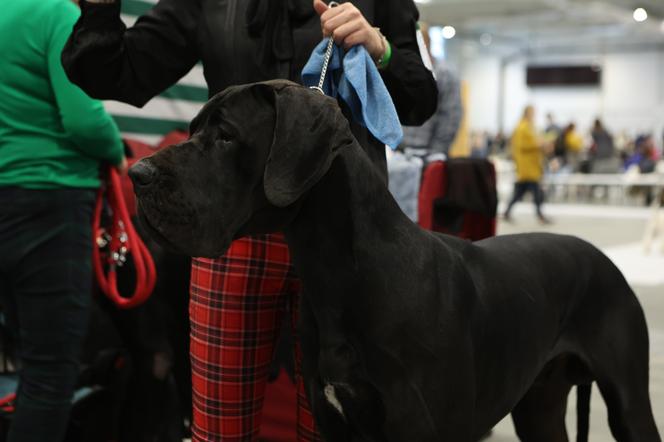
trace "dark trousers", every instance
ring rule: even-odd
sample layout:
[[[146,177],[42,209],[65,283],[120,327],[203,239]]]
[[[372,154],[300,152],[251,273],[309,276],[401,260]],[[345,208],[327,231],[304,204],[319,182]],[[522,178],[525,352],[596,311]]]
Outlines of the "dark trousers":
[[[538,182],[532,181],[521,181],[515,183],[514,194],[504,215],[508,217],[514,205],[524,197],[527,192],[532,192],[538,217],[542,218],[543,216],[541,208],[543,201],[543,193]]]
[[[65,434],[79,368],[79,356],[88,321],[92,276],[91,264],[92,236],[91,219],[95,194],[93,190],[74,189],[52,190],[28,190],[17,188],[0,188],[0,298],[10,329],[15,332],[19,358],[19,386],[16,411],[7,442],[61,442]]]

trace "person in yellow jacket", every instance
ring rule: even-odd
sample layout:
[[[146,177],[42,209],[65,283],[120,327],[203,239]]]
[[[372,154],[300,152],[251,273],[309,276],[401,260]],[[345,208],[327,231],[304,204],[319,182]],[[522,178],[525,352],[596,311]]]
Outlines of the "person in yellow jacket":
[[[574,123],[571,123],[567,125],[556,139],[554,145],[554,158],[556,158],[561,166],[568,166],[572,171],[576,171],[579,162],[579,158],[584,146],[584,140],[576,131],[576,127]]]
[[[515,184],[514,194],[504,215],[504,220],[511,220],[510,212],[515,204],[522,199],[527,192],[532,192],[536,208],[538,219],[543,223],[551,222],[542,214],[543,193],[540,186],[540,182],[543,174],[543,163],[544,159],[542,143],[536,131],[534,124],[534,116],[535,112],[533,106],[527,106],[523,116],[512,136],[512,153],[516,168],[517,180]]]
[[[575,172],[578,170],[582,151],[584,146],[584,141],[582,137],[576,130],[576,126],[574,123],[570,123],[566,128],[564,132],[564,141],[567,157],[567,163],[571,168],[571,170]]]
[[[568,151],[578,154],[582,151],[584,144],[583,137],[576,132],[576,127],[574,123],[570,123],[566,129],[565,132],[564,142]]]

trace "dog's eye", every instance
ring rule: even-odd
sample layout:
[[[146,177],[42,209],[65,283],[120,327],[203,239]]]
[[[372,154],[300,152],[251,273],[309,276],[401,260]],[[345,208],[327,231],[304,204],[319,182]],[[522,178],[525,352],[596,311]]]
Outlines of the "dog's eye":
[[[221,137],[215,141],[215,147],[222,149],[227,149],[233,145],[233,140]]]
[[[222,125],[219,126],[218,134],[218,138],[225,141],[230,141],[236,139],[235,132],[233,129],[222,124]]]
[[[220,132],[218,137],[219,141],[223,143],[224,144],[228,144],[232,142],[233,141],[233,137],[231,135],[226,133]]]

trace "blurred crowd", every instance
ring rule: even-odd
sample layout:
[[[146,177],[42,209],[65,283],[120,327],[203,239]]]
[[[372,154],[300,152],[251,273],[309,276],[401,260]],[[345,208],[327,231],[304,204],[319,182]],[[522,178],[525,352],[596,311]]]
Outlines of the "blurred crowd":
[[[658,161],[662,158],[662,146],[664,146],[664,133],[659,146],[655,135],[651,133],[630,134],[628,130],[614,132],[599,119],[595,120],[589,131],[580,131],[574,121],[560,126],[550,112],[546,117],[547,125],[538,131],[539,141],[544,154],[544,163],[546,172],[555,174],[560,173],[618,173],[636,169],[641,173],[649,173],[654,172]],[[471,156],[480,158],[493,156],[513,158],[512,142],[513,133],[507,134],[500,132],[493,134],[486,131],[473,131],[471,135]]]

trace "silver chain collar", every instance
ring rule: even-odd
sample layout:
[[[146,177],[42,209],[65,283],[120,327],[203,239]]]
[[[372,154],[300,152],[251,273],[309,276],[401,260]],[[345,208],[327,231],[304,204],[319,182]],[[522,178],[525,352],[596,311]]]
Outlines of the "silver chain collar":
[[[325,55],[320,78],[318,86],[311,86],[310,89],[316,90],[322,94],[325,95],[323,88],[329,64],[331,58],[334,45],[334,41],[333,36],[330,36]],[[335,0],[329,3],[328,7],[332,8],[340,5]]]

